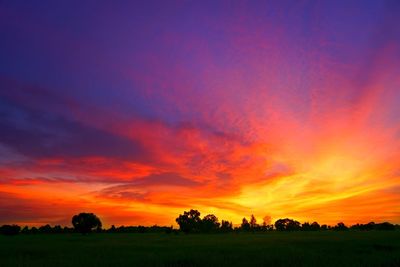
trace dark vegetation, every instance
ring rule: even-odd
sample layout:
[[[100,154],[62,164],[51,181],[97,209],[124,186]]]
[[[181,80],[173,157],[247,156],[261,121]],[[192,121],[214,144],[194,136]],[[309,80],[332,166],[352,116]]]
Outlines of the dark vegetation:
[[[241,224],[234,227],[230,221],[220,220],[212,214],[202,217],[198,210],[189,210],[175,218],[180,228],[160,226],[122,226],[103,229],[100,219],[92,213],[82,213],[72,217],[72,227],[66,227],[45,225],[40,227],[21,227],[17,225],[2,225],[0,231],[4,235],[14,235],[15,237],[0,236],[0,266],[138,266],[400,266],[400,227],[387,222],[379,223],[358,224],[350,226],[340,223],[334,226],[321,225],[316,222],[311,223],[307,222],[303,223],[287,218],[277,220],[274,224],[258,224],[254,216],[243,218]]]
[[[72,223],[76,231],[81,233],[84,234],[92,232],[94,230],[98,231],[96,232],[101,232],[102,226],[102,224],[100,220],[95,214],[91,213],[81,213],[72,217]]]
[[[91,232],[104,233],[177,233],[181,232],[186,233],[216,233],[239,232],[259,232],[282,231],[325,231],[329,230],[338,231],[356,230],[360,231],[381,230],[400,230],[400,225],[395,225],[388,222],[378,223],[371,222],[366,224],[358,224],[347,226],[341,222],[333,226],[325,225],[321,225],[317,222],[310,223],[308,222],[301,223],[295,220],[287,218],[277,220],[274,224],[258,224],[254,216],[252,214],[249,221],[243,217],[242,222],[239,226],[234,227],[232,222],[222,220],[220,223],[218,218],[212,214],[208,214],[202,218],[199,211],[191,209],[190,211],[186,211],[177,217],[176,221],[179,226],[179,230],[175,229],[171,226],[122,226],[116,227],[113,225],[107,229],[103,229],[101,221],[94,213],[81,213],[72,217],[72,222],[73,228],[65,226],[63,227],[59,225],[52,226],[48,224],[43,226],[30,228],[26,226],[22,228],[17,225],[4,225],[0,227],[0,234],[6,235],[29,234],[38,234],[77,233],[87,234]]]

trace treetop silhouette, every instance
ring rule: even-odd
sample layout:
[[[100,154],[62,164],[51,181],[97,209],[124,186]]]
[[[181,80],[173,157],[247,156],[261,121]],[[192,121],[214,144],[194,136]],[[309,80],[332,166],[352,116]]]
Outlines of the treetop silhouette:
[[[84,234],[92,232],[94,230],[101,231],[102,225],[101,221],[100,220],[95,214],[91,213],[81,213],[72,217],[72,223],[76,231],[81,233]]]

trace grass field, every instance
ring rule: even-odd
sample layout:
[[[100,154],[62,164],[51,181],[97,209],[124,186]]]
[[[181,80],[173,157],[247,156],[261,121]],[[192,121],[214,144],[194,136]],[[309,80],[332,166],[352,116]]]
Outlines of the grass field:
[[[291,232],[208,234],[189,235],[181,234],[95,234],[84,236],[77,234],[73,234],[0,236],[0,266],[49,266],[53,267],[72,266],[221,266],[369,266],[400,266],[400,231],[342,232]]]

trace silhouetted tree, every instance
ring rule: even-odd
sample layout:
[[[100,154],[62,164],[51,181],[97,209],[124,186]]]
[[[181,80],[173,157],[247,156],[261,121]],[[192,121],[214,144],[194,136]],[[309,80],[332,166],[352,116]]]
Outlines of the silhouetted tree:
[[[250,227],[251,229],[256,230],[254,229],[258,228],[257,222],[255,217],[253,216],[255,215],[251,215],[250,222],[249,221]]]
[[[81,213],[72,217],[72,223],[75,229],[75,231],[85,234],[85,233],[89,233],[93,230],[101,231],[102,224],[100,220],[95,214],[91,213]]]
[[[19,234],[20,230],[21,230],[20,226],[16,225],[4,225],[0,227],[0,233],[4,235],[15,235]]]
[[[384,223],[377,224],[375,225],[375,229],[378,230],[395,230],[395,225],[392,224],[388,222],[382,222]]]
[[[223,232],[228,232],[233,230],[232,223],[228,221],[223,220],[222,219],[221,224],[220,230]]]
[[[339,222],[336,226],[333,227],[334,230],[342,231],[344,230],[348,230],[348,228],[343,222]]]
[[[307,222],[306,222],[304,223],[303,223],[301,227],[303,231],[316,231],[320,230],[320,225],[316,222],[314,222],[311,224]]]
[[[200,229],[201,223],[200,212],[192,209],[188,212],[185,211],[183,215],[181,214],[176,220],[180,228],[180,230],[186,233],[193,232],[198,232]]]
[[[62,233],[63,231],[62,227],[59,225],[55,225],[52,230],[53,233]]]
[[[206,232],[209,232],[218,230],[220,223],[218,222],[218,218],[214,215],[212,214],[210,214],[203,217],[201,224],[202,222],[202,230]]]
[[[21,231],[21,233],[26,234],[28,234],[30,231],[28,227],[29,226],[24,226]]]
[[[240,229],[246,231],[250,230],[250,224],[246,218],[245,217],[242,219],[242,223]]]
[[[360,230],[364,231],[373,230],[395,230],[395,225],[392,224],[387,222],[379,223],[370,222],[366,224],[356,224],[351,226],[350,229],[355,230]]]
[[[49,224],[45,224],[47,225],[41,226],[39,228],[39,232],[41,233],[45,233],[47,234],[52,233],[52,228]]]
[[[286,218],[284,219],[280,219],[275,222],[275,228],[280,231],[292,231],[299,230],[301,229],[300,222],[297,221],[292,219]]]
[[[201,220],[200,213],[196,210],[190,210],[189,212],[185,212],[176,219],[180,227],[181,231],[188,232],[227,232],[234,231],[238,233],[241,231],[269,231],[275,229],[279,231],[288,231],[301,230],[306,231],[329,230],[360,230],[364,231],[369,230],[400,230],[400,225],[394,225],[388,222],[379,223],[371,222],[364,224],[357,224],[347,227],[342,221],[335,226],[319,225],[317,221],[312,223],[306,222],[301,224],[297,221],[287,218],[277,220],[274,225],[268,225],[265,220],[261,227],[258,225],[254,216],[251,216],[250,222],[245,218],[242,219],[242,224],[238,227],[233,228],[232,223],[228,221],[222,220],[220,225],[217,217],[212,214],[207,215]],[[26,234],[44,233],[48,234],[65,233],[72,233],[74,230],[83,233],[87,233],[95,229],[101,230],[101,223],[97,216],[91,213],[82,213],[73,217],[72,221],[75,229],[56,225],[53,227],[48,224],[38,228],[34,227],[30,228],[26,226],[21,230],[20,226],[16,225],[4,225],[0,227],[0,234],[9,235],[14,235],[19,233]],[[178,235],[179,231],[171,227],[153,225],[149,227],[143,226],[123,226],[116,227],[113,225],[105,232],[112,233],[174,233]]]
[[[305,222],[301,225],[301,229],[304,231],[310,231],[311,229],[309,222]]]
[[[320,226],[318,222],[313,222],[310,226],[311,230],[316,231],[320,230],[321,227]]]

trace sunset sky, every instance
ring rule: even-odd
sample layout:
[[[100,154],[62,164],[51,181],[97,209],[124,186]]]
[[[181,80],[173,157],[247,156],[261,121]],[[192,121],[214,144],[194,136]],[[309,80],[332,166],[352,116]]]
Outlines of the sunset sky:
[[[342,221],[348,224],[387,221],[400,224],[400,1],[390,1],[152,1],[0,1],[0,224],[13,223],[24,225],[60,224],[69,226],[72,215],[81,212],[95,212],[106,225],[174,225],[176,216],[192,207],[204,215],[211,213],[235,224],[254,213],[259,223],[287,217],[299,220],[333,224]]]

